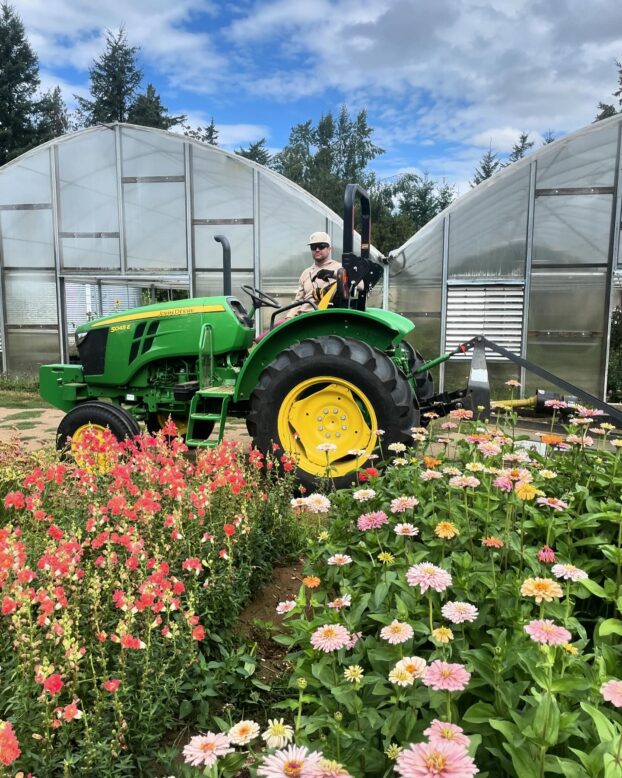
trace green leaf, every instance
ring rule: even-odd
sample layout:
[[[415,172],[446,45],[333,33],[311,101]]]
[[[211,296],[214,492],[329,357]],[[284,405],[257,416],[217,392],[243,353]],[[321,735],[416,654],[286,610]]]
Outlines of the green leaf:
[[[532,756],[528,749],[513,746],[508,743],[504,743],[502,747],[510,754],[515,771],[520,778],[540,778],[540,770],[536,760]]]
[[[490,720],[495,717],[496,712],[493,706],[484,702],[477,702],[468,709],[462,717],[464,721],[471,723],[489,723]]]
[[[193,707],[192,702],[186,699],[181,702],[179,710],[179,718],[184,719],[192,713]]]
[[[612,741],[616,734],[614,726],[602,712],[590,704],[585,702],[581,702],[581,707],[592,719],[597,730],[601,742]]]
[[[563,775],[567,778],[589,778],[589,773],[580,765],[576,761],[555,756],[547,756],[545,762],[545,772],[551,772]]]
[[[604,589],[598,584],[594,581],[590,579],[583,579],[578,582],[592,594],[598,597],[603,599],[607,599],[607,595]]]
[[[502,733],[508,743],[517,745],[524,741],[524,739],[516,725],[505,720],[499,719],[490,719],[489,723],[492,728]]]
[[[533,728],[537,735],[537,741],[540,746],[553,746],[558,742],[559,728],[559,709],[555,698],[550,694],[545,694],[541,698],[537,708],[533,723]]]
[[[614,618],[609,618],[599,624],[598,629],[598,633],[600,637],[606,636],[612,634],[622,635],[622,621]]]

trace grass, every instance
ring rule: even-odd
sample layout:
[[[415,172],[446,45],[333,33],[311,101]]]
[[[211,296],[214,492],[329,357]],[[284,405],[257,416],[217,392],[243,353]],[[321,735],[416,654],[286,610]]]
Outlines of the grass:
[[[40,397],[39,392],[38,378],[31,376],[0,376],[0,407],[7,408],[26,409],[39,408],[40,409],[52,407]]]

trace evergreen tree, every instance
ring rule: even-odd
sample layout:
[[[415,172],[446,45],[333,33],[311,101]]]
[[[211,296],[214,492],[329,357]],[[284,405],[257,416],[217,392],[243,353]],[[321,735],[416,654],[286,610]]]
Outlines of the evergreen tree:
[[[5,2],[0,7],[0,165],[19,155],[36,143],[35,129],[32,117],[34,105],[34,96],[39,84],[38,63],[26,37],[23,23],[13,8]]]
[[[160,97],[154,88],[153,84],[149,83],[145,93],[138,96],[128,111],[127,120],[128,123],[168,130],[172,127],[182,124],[186,118],[184,115],[176,116],[168,116],[168,109],[161,104]]]
[[[543,145],[547,145],[551,143],[556,140],[554,133],[549,129],[545,134],[543,138]]]
[[[127,41],[125,30],[121,28],[116,34],[107,29],[106,36],[106,47],[99,59],[95,60],[89,71],[91,100],[76,96],[78,106],[77,111],[78,123],[84,126],[91,126],[99,123],[126,122],[143,75],[137,64],[137,56],[138,48],[130,46]]]
[[[519,136],[519,141],[513,145],[512,150],[507,162],[502,166],[504,167],[523,158],[526,154],[528,150],[534,146],[534,141],[528,141],[529,133],[521,132]]]
[[[596,122],[610,117],[622,112],[622,61],[616,61],[616,65],[618,69],[618,87],[616,91],[612,92],[612,95],[618,99],[618,109],[616,109],[615,105],[601,102],[599,102],[597,107],[598,113],[594,120]]]
[[[218,133],[213,116],[209,125],[204,128],[199,126],[197,129],[192,128],[186,124],[183,125],[185,135],[201,142],[216,146],[218,145]]]
[[[58,86],[44,94],[35,105],[36,127],[36,141],[37,145],[53,139],[66,133],[69,128],[69,115],[61,93],[60,87]]]
[[[292,128],[288,143],[281,152],[274,157],[272,164],[273,168],[308,191],[338,213],[343,211],[343,194],[347,183],[356,182],[368,188],[373,182],[373,177],[367,170],[368,163],[384,151],[372,142],[373,129],[368,126],[366,110],[361,111],[353,120],[344,105],[336,120],[330,112],[322,117],[315,127],[311,120]]]
[[[476,170],[471,185],[473,187],[479,184],[483,181],[493,176],[501,167],[501,162],[497,159],[497,154],[492,152],[492,148],[489,146],[489,150],[485,153],[480,162],[479,166]]]
[[[260,140],[250,144],[247,149],[241,148],[235,151],[237,154],[265,166],[269,165],[271,161],[271,155],[266,147],[266,138],[261,138]]]

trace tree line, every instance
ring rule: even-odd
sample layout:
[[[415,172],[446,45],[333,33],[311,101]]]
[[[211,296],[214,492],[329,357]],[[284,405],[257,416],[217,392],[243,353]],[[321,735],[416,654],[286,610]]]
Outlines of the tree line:
[[[14,8],[5,1],[0,7],[0,166],[39,144],[73,130],[108,122],[124,122],[167,130],[173,129],[202,142],[218,146],[218,129],[213,117],[205,127],[190,127],[185,115],[171,115],[151,82],[142,88],[144,75],[139,65],[139,48],[129,45],[125,30],[107,31],[104,50],[89,68],[89,98],[74,94],[76,109],[70,115],[58,86],[41,94],[38,60],[28,41],[23,23]],[[271,168],[301,186],[336,212],[341,214],[345,185],[355,180],[370,191],[374,226],[374,244],[383,252],[400,245],[452,202],[456,194],[455,187],[447,182],[411,172],[380,180],[369,168],[370,163],[385,152],[374,141],[365,109],[352,116],[344,104],[336,116],[328,112],[315,123],[310,119],[291,128],[288,142],[279,153],[271,154],[265,138],[235,150],[237,154]],[[471,186],[475,186],[526,155],[535,144],[523,131],[506,161],[502,161],[490,145],[474,172]],[[599,103],[596,121],[622,112],[622,64],[618,61],[619,87],[613,94],[620,105]],[[555,137],[549,131],[543,143],[550,143]]]

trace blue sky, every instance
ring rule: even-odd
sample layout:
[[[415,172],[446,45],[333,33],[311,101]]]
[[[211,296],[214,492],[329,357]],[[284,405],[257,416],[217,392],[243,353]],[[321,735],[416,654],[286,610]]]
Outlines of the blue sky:
[[[125,27],[129,43],[140,47],[140,64],[172,114],[187,113],[191,125],[205,125],[213,115],[222,147],[232,150],[264,137],[273,152],[285,145],[291,126],[347,105],[352,114],[366,107],[376,142],[387,151],[372,164],[381,179],[409,170],[449,181],[463,193],[489,143],[503,157],[524,130],[539,144],[547,130],[559,137],[592,122],[598,101],[614,102],[611,93],[617,87],[616,59],[622,60],[622,0],[229,0],[12,0],[38,58],[43,89],[59,85],[70,109],[74,94],[88,96],[88,68],[104,49],[105,30]]]

